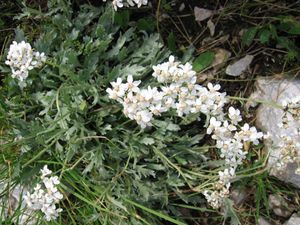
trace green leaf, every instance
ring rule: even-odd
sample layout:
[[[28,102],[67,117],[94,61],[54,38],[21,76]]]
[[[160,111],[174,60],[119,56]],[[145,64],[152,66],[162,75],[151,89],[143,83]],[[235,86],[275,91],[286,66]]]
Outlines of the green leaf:
[[[250,46],[250,45],[253,41],[255,37],[258,30],[258,27],[252,27],[250,28],[243,34],[242,39],[242,45],[245,46]]]
[[[137,23],[137,26],[138,30],[143,30],[149,32],[153,32],[155,29],[155,21],[153,19],[145,18],[141,18],[143,19],[139,19]]]
[[[130,15],[128,10],[124,10],[126,11],[117,11],[115,14],[114,20],[115,24],[116,24],[120,26],[124,29],[127,28],[130,18]]]
[[[146,137],[142,139],[141,142],[142,143],[146,145],[151,145],[155,143],[155,140],[152,138],[151,138]]]
[[[199,72],[208,67],[213,62],[214,58],[215,57],[213,52],[212,51],[208,51],[208,52],[203,53],[198,56],[195,60],[193,64],[193,69],[197,72]]]
[[[125,206],[119,201],[118,201],[112,197],[109,196],[107,197],[109,201],[110,201],[119,208],[127,212],[127,210]]]
[[[172,123],[169,123],[166,128],[167,130],[172,131],[179,131],[180,130],[180,126],[176,124]]]
[[[176,44],[175,37],[173,32],[171,32],[168,36],[167,40],[168,46],[168,47],[172,52],[176,52]]]
[[[267,193],[267,188],[266,184],[265,179],[264,179],[266,175],[264,174],[260,174],[262,175],[257,176],[255,185],[256,187],[255,203],[256,209],[256,217],[258,218],[260,214],[260,212],[261,204],[263,203],[267,210],[267,214],[269,215],[269,209]]]
[[[16,29],[15,30],[15,41],[19,43],[19,42],[27,40],[25,38],[25,36],[23,30],[22,30],[18,28]]]
[[[174,224],[181,225],[186,225],[185,223],[181,222],[170,217],[164,214],[151,209],[139,204],[128,199],[123,198],[125,199],[123,200],[130,204],[135,206],[147,212],[159,217],[168,221]]]
[[[293,23],[290,28],[287,32],[290,34],[300,35],[300,24],[298,21],[297,23]]]
[[[185,63],[189,61],[193,58],[193,54],[195,51],[195,47],[192,45],[191,45],[186,49],[185,50],[181,60],[183,64],[184,63]]]
[[[172,205],[188,209],[195,210],[202,212],[210,212],[214,213],[217,211],[215,210],[202,207],[197,207],[189,205],[179,204],[172,204]]]
[[[87,102],[85,100],[81,102],[79,106],[79,108],[82,112],[83,111],[85,110],[87,106]]]
[[[186,165],[188,163],[187,160],[179,156],[175,156],[176,161],[180,164],[182,165]]]
[[[300,23],[296,22],[285,22],[287,23],[282,23],[278,26],[278,30],[279,29],[289,34],[291,34],[300,35]]]
[[[279,36],[277,40],[280,45],[288,50],[293,51],[297,48],[296,47],[293,41],[288,38],[283,36]]]
[[[272,25],[269,25],[269,29],[271,33],[271,37],[275,39],[277,39],[278,38],[277,29],[274,25],[270,24]]]
[[[231,200],[227,198],[225,200],[225,218],[229,218],[228,217],[232,220],[230,221],[231,225],[241,225],[241,224],[237,215],[233,206],[233,204],[232,200]]]
[[[260,41],[262,44],[266,44],[268,43],[271,36],[271,32],[269,30],[265,29],[263,29],[260,33],[259,37]]]
[[[0,17],[0,28],[2,29],[4,27],[5,23]]]

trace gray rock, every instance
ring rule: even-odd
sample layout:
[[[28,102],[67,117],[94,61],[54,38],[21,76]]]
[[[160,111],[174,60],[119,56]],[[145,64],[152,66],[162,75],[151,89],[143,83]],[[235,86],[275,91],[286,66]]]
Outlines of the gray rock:
[[[284,135],[291,137],[294,141],[300,142],[300,138],[296,130],[300,128],[300,124],[295,121],[291,127],[287,129],[283,129],[278,126],[282,119],[284,112],[279,106],[284,101],[293,97],[300,95],[300,80],[290,79],[264,78],[259,78],[256,83],[257,91],[250,96],[251,101],[247,103],[254,107],[253,101],[258,102],[264,102],[258,107],[257,113],[256,126],[266,133],[270,133],[270,140],[265,142],[266,146],[266,149],[269,153],[268,167],[270,168],[270,174],[287,183],[291,184],[295,187],[300,188],[300,175],[295,174],[296,164],[290,163],[285,170],[281,171],[276,170],[276,164],[280,158],[281,148],[278,146],[281,140],[281,136]],[[300,156],[299,151],[297,156]]]
[[[283,217],[287,217],[291,215],[292,214],[292,210],[291,209],[287,203],[281,196],[277,195],[270,194],[269,197],[268,201],[269,207],[277,216]]]
[[[284,225],[300,225],[300,218],[298,214],[294,213],[290,219],[286,222],[285,221]]]
[[[258,220],[258,225],[275,225],[273,224],[263,217],[261,215],[260,218]]]
[[[194,9],[195,20],[200,22],[205,20],[212,16],[215,13],[211,10],[206,9],[202,8],[196,7]]]
[[[252,61],[253,61],[254,57],[253,55],[246,55],[246,56],[241,59],[240,59],[234,63],[227,66],[226,71],[225,71],[227,75],[234,76],[239,76],[248,68]]]
[[[296,162],[292,163],[289,163],[285,169],[286,170],[279,171],[275,170],[271,170],[271,172],[270,174],[287,183],[289,183],[293,185],[295,187],[300,188],[300,176],[295,174],[295,170],[299,167],[298,166]],[[300,225],[300,223],[298,224]]]
[[[246,200],[247,196],[246,190],[242,189],[233,189],[231,192],[230,197],[234,203],[234,205],[238,206],[240,205]]]

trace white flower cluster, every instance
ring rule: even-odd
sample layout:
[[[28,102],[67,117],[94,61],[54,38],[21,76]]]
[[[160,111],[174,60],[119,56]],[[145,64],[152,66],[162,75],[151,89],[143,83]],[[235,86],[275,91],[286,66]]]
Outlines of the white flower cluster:
[[[209,83],[207,88],[196,83],[196,72],[192,70],[192,66],[188,63],[184,65],[174,61],[174,56],[170,56],[169,61],[153,67],[153,75],[162,85],[158,87],[153,87],[148,86],[147,89],[141,89],[138,87],[141,81],[133,81],[131,74],[127,78],[127,83],[122,83],[122,79],[118,78],[116,82],[111,82],[112,88],[108,88],[107,92],[110,98],[116,100],[122,104],[124,109],[123,111],[126,116],[135,121],[143,128],[152,125],[151,121],[155,115],[156,116],[171,109],[175,109],[179,117],[193,113],[201,113],[222,117],[223,109],[224,106],[227,101],[225,97],[226,93],[219,92],[220,86]]]
[[[227,168],[223,171],[219,171],[219,181],[215,183],[214,187],[215,186],[213,191],[209,190],[205,190],[204,193],[203,193],[206,198],[208,203],[214,208],[216,209],[222,206],[223,204],[224,199],[229,196],[229,189],[231,184],[231,180],[235,177],[235,170],[232,168]]]
[[[221,157],[225,159],[225,164],[234,168],[235,168],[239,165],[241,165],[247,154],[247,151],[244,151],[244,144],[251,142],[256,145],[258,144],[260,139],[264,136],[262,132],[257,132],[256,127],[251,127],[246,123],[239,129],[238,123],[242,120],[239,110],[232,107],[230,107],[228,113],[229,121],[225,119],[221,121],[217,120],[215,117],[211,117],[209,126],[207,129],[207,134],[212,134],[212,138],[216,141],[216,147],[220,149],[221,153]]]
[[[12,71],[12,77],[17,79],[21,81],[24,81],[28,76],[29,71],[35,68],[41,67],[46,60],[46,57],[44,53],[41,53],[33,50],[30,44],[23,41],[19,43],[16,42],[16,41],[12,41],[14,42],[10,45],[9,53],[8,51],[7,60],[4,62],[8,65],[9,65]]]
[[[123,6],[130,7],[137,6],[139,9],[142,5],[146,5],[148,4],[148,0],[112,0],[112,4],[113,4],[115,10],[117,11],[118,7],[119,8],[125,7]],[[103,0],[103,2],[106,2],[106,0]]]
[[[9,195],[5,195],[1,196],[0,201],[0,210],[1,214],[0,218],[1,218],[3,222],[7,219],[13,215],[16,215],[17,212],[23,212],[16,217],[13,216],[12,221],[14,221],[10,224],[27,225],[36,225],[38,220],[37,216],[33,212],[33,211],[27,208],[23,200],[24,192],[26,192],[26,187],[19,185],[12,187],[11,186],[10,182],[6,180],[3,181],[0,181],[0,192],[3,193],[8,190],[9,190]]]
[[[282,171],[286,168],[289,163],[297,162],[298,164],[300,161],[300,157],[298,156],[300,151],[300,142],[293,137],[300,137],[300,132],[298,128],[300,121],[300,96],[296,96],[285,101],[281,104],[284,109],[284,112],[282,118],[282,122],[278,126],[284,130],[284,134],[280,136],[280,141],[278,146],[280,149],[280,154],[277,161],[275,169],[278,171]],[[300,175],[300,167],[298,167],[295,173]]]
[[[131,75],[128,76],[126,83],[122,83],[122,79],[118,78],[116,82],[111,82],[112,88],[107,89],[110,98],[116,100],[122,104],[124,114],[131,119],[136,121],[141,127],[151,126],[151,120],[162,113],[172,109],[176,110],[178,116],[183,116],[195,113],[203,113],[210,117],[209,125],[207,131],[216,142],[216,146],[221,152],[221,156],[225,161],[225,170],[219,172],[219,179],[214,185],[214,190],[205,190],[204,194],[208,202],[215,208],[219,208],[224,203],[224,198],[228,196],[231,181],[235,176],[236,169],[246,157],[248,151],[243,148],[249,143],[258,144],[260,139],[264,136],[262,132],[258,132],[255,127],[251,127],[246,123],[242,126],[238,126],[242,119],[239,110],[230,106],[226,117],[223,108],[227,102],[226,93],[219,92],[221,86],[208,83],[207,88],[196,83],[196,72],[192,70],[192,66],[188,63],[184,65],[175,61],[174,57],[170,56],[168,62],[153,66],[153,75],[162,86],[152,88],[149,85],[147,89],[139,89],[140,81],[134,81]]]
[[[214,117],[211,118],[209,126],[207,129],[207,134],[211,134],[213,139],[216,140],[216,147],[219,148],[221,153],[220,156],[225,159],[225,164],[227,168],[222,172],[221,170],[219,173],[219,181],[215,185],[214,191],[208,190],[204,191],[205,196],[210,205],[214,208],[219,208],[223,203],[225,197],[228,197],[229,193],[230,184],[230,180],[234,178],[236,169],[242,162],[246,157],[247,153],[247,149],[244,149],[244,146],[248,143],[258,144],[260,139],[262,139],[264,136],[262,132],[257,132],[256,127],[251,127],[246,123],[241,127],[239,128],[238,124],[242,119],[239,110],[232,107],[230,107],[228,112],[228,116],[229,120],[222,119],[222,121],[218,120]]]
[[[56,204],[63,198],[63,195],[58,191],[57,186],[60,182],[57,176],[51,176],[52,172],[52,171],[48,169],[47,165],[46,164],[42,170],[41,168],[41,173],[42,173],[41,177],[43,184],[43,185],[39,184],[38,183],[34,189],[34,191],[31,195],[28,191],[24,197],[24,199],[28,208],[35,211],[40,210],[44,213],[44,217],[47,221],[54,220],[58,217],[58,213],[59,213],[63,210],[60,208],[56,208]]]
[[[292,127],[294,122],[300,123],[300,96],[296,96],[296,97],[288,99],[281,104],[284,109],[284,113],[282,118],[282,122],[279,126],[286,129]],[[299,133],[299,129],[297,132]]]
[[[285,169],[289,163],[293,163],[294,162],[299,161],[298,153],[300,149],[300,143],[295,141],[291,137],[286,135],[282,135],[281,137],[281,141],[279,145],[280,149],[280,152],[279,159],[276,164],[276,170],[281,171]],[[298,174],[300,173],[299,168],[296,170],[296,174]]]

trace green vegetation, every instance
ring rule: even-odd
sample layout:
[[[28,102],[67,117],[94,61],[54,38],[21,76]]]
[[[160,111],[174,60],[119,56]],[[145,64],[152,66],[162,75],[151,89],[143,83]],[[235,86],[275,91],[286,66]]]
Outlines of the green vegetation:
[[[149,224],[153,225],[166,224],[255,224],[262,215],[273,221],[284,221],[280,218],[272,217],[267,198],[268,194],[275,193],[285,197],[299,210],[299,191],[268,176],[266,165],[267,156],[263,151],[263,144],[249,147],[249,153],[237,175],[233,188],[249,190],[246,202],[239,206],[234,205],[230,198],[226,200],[224,212],[213,209],[206,202],[203,191],[218,179],[218,173],[222,168],[223,162],[213,140],[206,133],[205,125],[209,118],[202,117],[200,122],[193,117],[180,118],[175,112],[169,112],[154,120],[153,127],[142,130],[135,122],[125,117],[119,104],[109,99],[106,90],[118,77],[125,79],[130,74],[137,80],[141,80],[144,87],[158,83],[152,78],[152,67],[167,60],[170,54],[176,54],[182,62],[192,62],[194,70],[199,73],[215,69],[212,65],[216,57],[216,48],[225,48],[233,52],[229,61],[253,52],[259,70],[242,77],[229,78],[224,72],[225,68],[216,68],[213,78],[206,74],[204,81],[220,83],[223,91],[233,96],[230,103],[242,107],[253,89],[256,75],[273,75],[279,73],[285,76],[298,74],[300,57],[300,24],[298,18],[300,10],[300,2],[284,7],[274,1],[232,1],[214,16],[216,29],[221,29],[221,33],[201,43],[210,34],[205,23],[196,23],[192,9],[199,1],[152,1],[152,6],[114,11],[112,6],[101,1],[87,1],[50,0],[46,1],[9,1],[0,3],[0,30],[6,35],[1,35],[0,78],[0,193],[1,203],[0,224],[16,224],[23,212],[21,205],[12,210],[8,201],[11,191],[18,185],[33,188],[39,181],[39,171],[46,164],[61,179],[60,190],[65,197],[59,204],[63,211],[56,221],[45,222],[42,213],[38,214],[37,224]],[[20,87],[17,80],[11,77],[11,71],[4,62],[12,40],[30,42],[34,49],[47,55],[48,59],[44,68],[32,70],[24,88]],[[268,61],[269,66],[259,60],[274,53],[274,63]],[[216,10],[223,1],[207,1],[206,5],[212,4]],[[178,13],[178,8],[184,2],[186,8]],[[253,116],[246,121],[253,124]],[[237,29],[232,26],[239,22]],[[230,38],[222,38],[229,33]],[[262,12],[253,10],[259,7]],[[241,35],[237,33],[245,28]],[[280,60],[280,70],[277,64]]]

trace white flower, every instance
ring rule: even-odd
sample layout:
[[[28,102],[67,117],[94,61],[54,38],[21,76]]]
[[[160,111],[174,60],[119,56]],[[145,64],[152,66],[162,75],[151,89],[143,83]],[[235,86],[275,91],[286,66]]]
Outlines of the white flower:
[[[54,220],[58,217],[58,213],[62,212],[62,209],[61,208],[57,209],[56,210],[56,206],[53,204],[44,204],[42,208],[41,207],[41,211],[46,215],[44,217],[46,221],[49,221]]]
[[[231,106],[228,111],[229,111],[229,114],[228,115],[231,120],[231,121],[234,125],[238,124],[238,121],[239,123],[242,119],[240,115],[240,111],[239,110],[234,108]]]
[[[42,176],[41,177],[42,179],[47,176],[52,174],[52,171],[48,169],[48,166],[46,165],[42,168],[44,169],[41,169]]]
[[[29,43],[25,43],[25,41],[18,43],[16,41],[12,41],[14,42],[10,45],[10,48],[5,63],[11,67],[12,72],[12,76],[13,78],[17,78],[18,80],[23,81],[28,77],[29,71],[35,68],[41,67],[44,63],[46,61],[46,57],[44,53],[35,52]]]
[[[210,123],[208,128],[207,129],[207,134],[211,134],[214,130],[218,129],[221,125],[221,122],[216,120],[216,119],[217,118],[214,117],[210,118]]]
[[[208,88],[211,93],[218,92],[216,91],[220,90],[221,86],[218,84],[215,85],[215,87],[212,83],[208,83],[207,88],[208,86]]]
[[[123,1],[124,0],[113,0],[112,3],[114,7],[115,10],[117,11],[118,8],[122,8],[124,6]]]
[[[136,121],[143,129],[147,127],[147,126],[151,126],[152,125],[150,121],[151,121],[153,116],[152,113],[146,110],[142,110],[144,111],[138,111],[135,116],[136,117],[134,117]]]
[[[161,115],[162,112],[166,112],[168,109],[167,107],[163,107],[161,103],[158,104],[154,105],[151,105],[149,108],[152,114],[155,115]]]
[[[236,133],[235,137],[239,140],[241,140],[245,142],[249,141],[256,145],[259,143],[259,139],[260,139],[264,136],[262,132],[257,132],[256,128],[254,127],[252,127],[250,128],[249,124],[245,123],[243,127],[242,127],[240,132],[238,133]]]
[[[217,209],[224,205],[224,199],[229,196],[229,191],[227,187],[224,187],[219,190],[211,191],[205,190],[203,193],[208,203],[215,209]]]
[[[110,98],[113,99],[120,101],[121,98],[124,97],[126,90],[127,92],[128,86],[128,85],[122,83],[122,79],[120,78],[118,78],[116,82],[111,82],[112,90],[111,88],[107,88],[106,91],[109,95]]]
[[[300,148],[300,144],[298,141],[291,137],[286,135],[282,135],[281,138],[281,140],[278,146],[280,149],[280,153],[278,157],[278,160],[274,169],[280,171],[285,169],[289,163],[298,162],[299,162],[298,151],[299,153]],[[300,169],[297,169],[296,172],[297,174],[300,170]]]
[[[300,167],[298,167],[295,172],[295,174],[300,175]]]
[[[229,184],[227,183],[230,183],[230,180],[235,177],[235,170],[232,166],[231,168],[228,169],[227,167],[224,171],[219,171],[219,175],[220,183],[221,183],[225,186]]]
[[[147,5],[148,1],[149,0],[135,0],[133,1],[137,4],[138,8],[142,6],[143,5]],[[129,0],[127,0],[127,1],[128,1]]]
[[[192,70],[192,65],[188,63],[184,64],[184,65],[177,61],[175,61],[175,57],[171,55],[168,61],[152,67],[154,71],[152,75],[157,79],[157,81],[164,84],[159,87],[153,87],[149,86],[145,89],[137,87],[140,85],[141,81],[134,81],[130,74],[127,78],[127,83],[123,84],[121,78],[118,78],[116,82],[111,82],[112,88],[108,88],[107,92],[110,98],[116,100],[123,105],[123,111],[126,116],[137,121],[137,123],[145,128],[146,124],[151,125],[151,121],[147,121],[154,116],[152,115],[158,116],[171,109],[175,109],[179,117],[193,113],[195,114],[199,113],[210,114],[218,118],[223,118],[223,107],[227,100],[225,99],[226,93],[219,93],[220,85],[213,86],[210,82],[208,85],[209,90],[201,85],[195,84],[197,79],[196,72]]]
[[[51,178],[45,177],[43,180],[43,182],[48,192],[53,193],[57,191],[57,189]]]
[[[133,81],[133,76],[131,75],[130,74],[127,78],[127,85],[126,83],[127,87],[127,90],[130,91],[135,92],[139,92],[140,89],[138,87],[141,82],[140,80],[138,81]]]
[[[133,7],[133,6],[137,5],[138,8],[142,6],[142,5],[146,5],[148,4],[148,0],[112,0],[112,4],[113,4],[115,10],[117,11],[118,8],[121,8],[125,6],[129,6]],[[103,2],[106,2],[106,0],[103,0]]]
[[[31,195],[28,191],[24,197],[23,197],[28,208],[34,211],[41,210],[44,214],[44,218],[48,221],[56,219],[58,217],[58,213],[62,211],[62,209],[56,209],[56,205],[54,205],[60,201],[63,197],[63,196],[58,190],[57,186],[60,182],[57,176],[49,176],[53,173],[48,168],[46,164],[41,171],[42,175],[41,178],[43,183],[43,187],[41,184],[37,184],[35,188],[34,187],[34,191]]]

